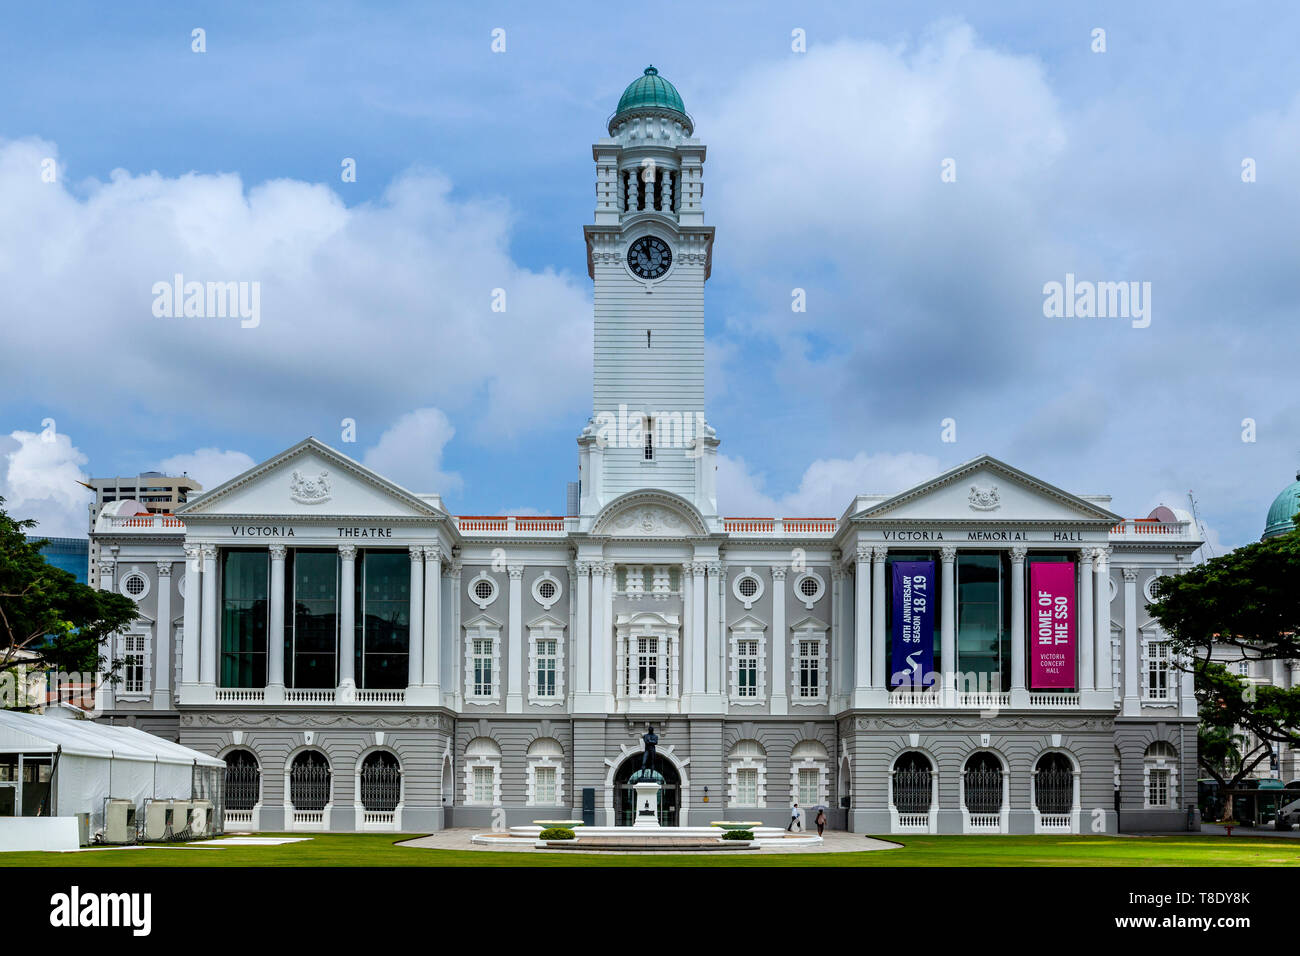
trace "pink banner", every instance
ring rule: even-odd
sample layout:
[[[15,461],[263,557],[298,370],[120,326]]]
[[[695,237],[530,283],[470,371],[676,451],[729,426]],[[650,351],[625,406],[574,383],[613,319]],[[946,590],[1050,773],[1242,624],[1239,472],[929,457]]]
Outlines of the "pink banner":
[[[1030,565],[1030,689],[1070,689],[1076,686],[1075,669],[1075,564],[1071,562],[1035,562]]]

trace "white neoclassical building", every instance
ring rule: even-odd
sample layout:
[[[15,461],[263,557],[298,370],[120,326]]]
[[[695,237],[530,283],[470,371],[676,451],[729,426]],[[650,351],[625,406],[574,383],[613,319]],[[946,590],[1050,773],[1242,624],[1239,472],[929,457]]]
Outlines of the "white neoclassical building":
[[[785,824],[791,803],[825,807],[832,826],[872,832],[1105,832],[1182,826],[1195,799],[1195,708],[1190,687],[1146,607],[1154,580],[1180,571],[1200,544],[1188,515],[1165,510],[1131,521],[1109,511],[1107,497],[1070,492],[984,455],[897,495],[857,495],[837,517],[724,517],[714,489],[719,438],[704,416],[704,294],[715,236],[702,207],[705,150],[676,90],[651,68],[628,87],[594,150],[597,210],[584,232],[594,295],[594,413],[577,438],[580,487],[574,514],[558,517],[452,516],[437,493],[407,490],[311,437],[165,516],[105,508],[95,524],[99,582],[139,601],[140,621],[122,637],[130,678],[107,694],[104,719],[136,723],[228,761],[225,802],[228,824],[265,829],[416,830],[573,816],[616,825],[630,820],[630,781],[648,724],[658,732],[663,819],[688,825],[727,817]]]

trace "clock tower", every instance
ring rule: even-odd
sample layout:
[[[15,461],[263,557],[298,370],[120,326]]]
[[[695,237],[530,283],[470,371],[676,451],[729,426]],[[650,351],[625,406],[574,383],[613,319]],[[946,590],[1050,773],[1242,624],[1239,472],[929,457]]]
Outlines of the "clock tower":
[[[704,285],[710,274],[714,227],[704,225],[702,201],[705,146],[693,137],[694,126],[676,89],[652,66],[626,88],[608,124],[608,136],[595,143],[596,201],[594,223],[584,227],[589,274],[594,281],[594,414],[580,437],[581,511],[586,526],[607,503],[629,492],[646,489],[667,491],[687,499],[712,526],[716,521],[716,451],[719,443],[704,414]]]

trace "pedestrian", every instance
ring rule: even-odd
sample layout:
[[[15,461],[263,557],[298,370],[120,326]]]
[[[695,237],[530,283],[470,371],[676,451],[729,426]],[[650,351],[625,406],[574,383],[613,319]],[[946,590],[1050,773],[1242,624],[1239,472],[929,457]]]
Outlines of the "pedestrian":
[[[787,832],[793,831],[797,824],[802,832],[802,820],[803,812],[799,807],[798,803],[794,802],[792,806],[790,823],[787,827]]]
[[[818,812],[815,821],[819,837],[823,835],[827,820],[825,815],[824,808],[818,808]]]

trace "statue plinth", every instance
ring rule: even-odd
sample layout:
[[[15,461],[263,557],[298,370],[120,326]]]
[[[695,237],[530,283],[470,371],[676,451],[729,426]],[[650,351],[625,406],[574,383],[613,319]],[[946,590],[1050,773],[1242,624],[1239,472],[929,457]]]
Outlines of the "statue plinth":
[[[658,804],[661,784],[656,782],[637,782],[633,786],[636,793],[635,804],[636,810],[634,815],[633,828],[659,828],[658,811]]]

